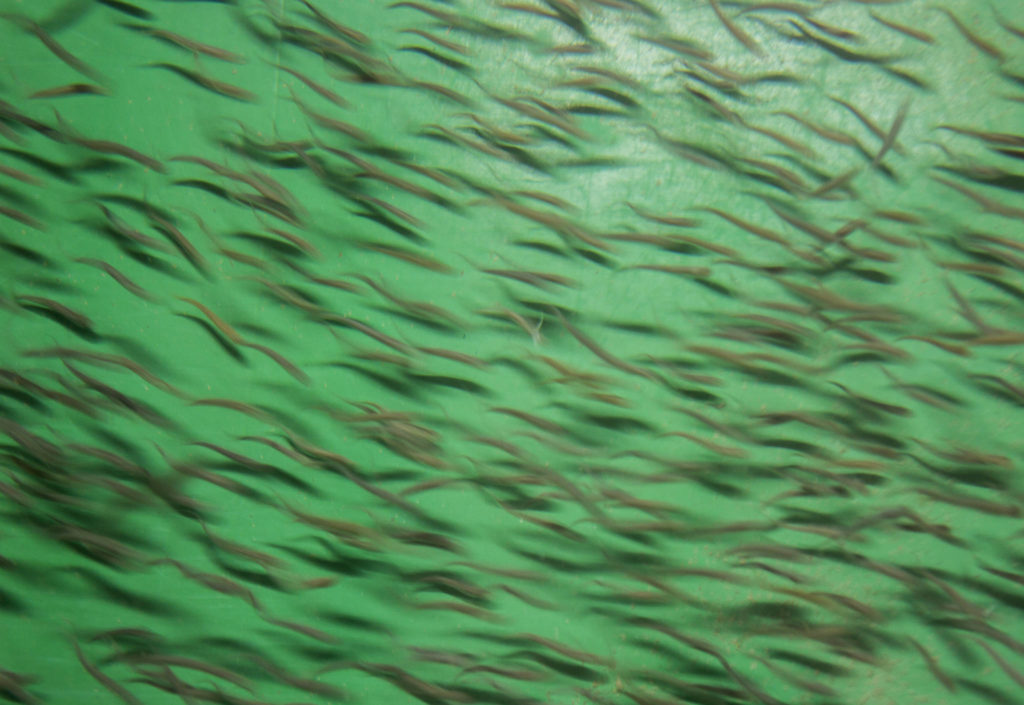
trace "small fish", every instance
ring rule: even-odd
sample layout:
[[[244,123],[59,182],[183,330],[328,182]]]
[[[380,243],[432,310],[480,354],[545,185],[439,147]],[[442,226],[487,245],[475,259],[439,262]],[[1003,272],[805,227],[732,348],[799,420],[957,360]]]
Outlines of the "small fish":
[[[533,342],[534,346],[540,345],[544,339],[540,331],[544,319],[536,324],[531,323],[527,318],[516,312],[503,307],[499,307],[492,310],[483,310],[476,312],[491,317],[508,318],[530,335]]]
[[[207,270],[206,260],[191,242],[174,224],[158,215],[154,212],[150,212],[149,217],[154,227],[170,238],[190,263],[201,273]]]
[[[503,620],[501,616],[494,612],[489,610],[460,602],[452,601],[431,601],[415,604],[414,609],[421,610],[437,610],[454,611],[481,620],[491,622],[499,622]]]
[[[979,644],[1009,677],[1020,687],[1024,688],[1024,675],[1005,660],[991,647],[983,641],[973,636],[972,640]]]
[[[64,135],[72,142],[92,151],[108,154],[113,154],[131,159],[160,173],[166,173],[166,168],[157,160],[141,153],[131,148],[112,141],[88,139],[82,137],[74,132],[55,109],[54,112],[58,122],[63,129]]]
[[[682,56],[689,57],[705,61],[709,61],[713,60],[714,56],[711,52],[692,41],[687,39],[665,35],[634,35],[634,37],[642,41],[650,43]]]
[[[792,244],[781,235],[775,232],[757,224],[745,221],[727,212],[716,208],[706,207],[700,207],[699,209],[715,214],[736,226],[756,236],[771,242],[782,245],[789,248]]]
[[[645,264],[624,266],[622,270],[642,270],[655,271],[678,275],[689,278],[705,279],[711,276],[711,269],[707,267],[697,267],[676,265]]]
[[[861,395],[857,394],[844,385],[834,381],[829,383],[839,388],[855,401],[880,410],[893,415],[902,416],[912,416],[913,412],[908,408],[896,405],[886,403]]]
[[[990,198],[977,191],[939,176],[932,175],[932,179],[943,184],[967,197],[979,205],[984,212],[1016,219],[1024,219],[1024,209],[1009,206],[998,200]]]
[[[353,41],[364,46],[371,44],[371,39],[366,35],[359,31],[343,25],[332,19],[316,7],[308,0],[300,0],[314,15],[321,24],[347,40]]]
[[[877,64],[884,66],[898,60],[901,57],[894,55],[881,55],[856,52],[841,44],[826,39],[822,36],[811,32],[801,24],[789,19],[788,24],[797,29],[798,35],[783,32],[784,36],[794,39],[801,39],[812,42],[841,60],[852,62]],[[811,21],[805,19],[810,25]]]
[[[887,27],[895,31],[899,32],[916,40],[928,44],[934,44],[935,40],[933,36],[918,29],[886,19],[877,15],[873,12],[868,13],[874,20]]]
[[[253,103],[258,102],[258,96],[245,89],[219,80],[205,74],[166,62],[155,62],[145,65],[152,68],[161,68],[173,72],[199,86],[219,95],[231,98],[239,101]]]
[[[531,633],[517,633],[507,637],[510,641],[530,642],[540,645],[563,656],[582,663],[611,667],[611,660],[594,653],[571,647],[563,643]]]
[[[27,17],[23,15],[12,13],[2,13],[0,16],[14,23],[35,35],[52,53],[69,66],[80,73],[96,80],[98,75],[95,70],[69,52],[38,24]]]
[[[180,300],[190,304],[198,309],[209,319],[212,324],[232,342],[236,344],[240,344],[246,342],[240,333],[206,306],[193,299],[185,297],[176,297]]]
[[[710,4],[715,14],[729,32],[745,47],[754,54],[758,56],[764,56],[764,51],[756,41],[733,20],[721,10],[717,0],[710,0]]]
[[[941,669],[935,657],[922,646],[917,640],[912,637],[908,637],[909,641],[918,651],[924,659],[929,670],[939,683],[950,692],[956,692],[956,685],[946,672]]]
[[[680,216],[664,215],[657,214],[637,206],[630,202],[625,203],[635,213],[642,218],[655,222],[676,227],[687,228],[695,227],[700,225],[700,221],[690,218]]]
[[[232,596],[239,597],[250,604],[255,609],[262,612],[262,606],[250,590],[232,580],[216,574],[194,571],[184,564],[173,559],[161,558],[149,562],[154,565],[170,564],[177,568],[183,576],[215,591]]]
[[[351,124],[316,112],[312,110],[303,102],[298,97],[292,89],[290,85],[287,85],[288,90],[291,95],[293,100],[300,108],[305,115],[321,126],[327,128],[363,143],[368,144],[373,141],[369,134],[363,130]]]
[[[212,45],[202,43],[172,32],[145,25],[126,24],[121,26],[147,34],[165,42],[182,48],[194,54],[201,54],[229,62],[240,64],[246,63],[245,57]]]
[[[576,286],[573,280],[557,275],[547,273],[518,270],[498,269],[488,269],[480,268],[481,272],[510,279],[531,285],[545,291],[549,290],[547,284],[556,284],[562,286],[569,287]]]
[[[463,45],[459,44],[422,30],[414,28],[402,29],[400,32],[414,34],[424,38],[444,48],[466,56],[470,53],[468,48]]]
[[[15,300],[34,308],[44,310],[53,314],[65,322],[80,330],[94,332],[93,322],[88,316],[52,299],[34,296],[16,295]]]
[[[850,112],[870,131],[880,140],[885,140],[886,134],[882,129],[863,113],[849,102],[829,95],[829,99],[845,108]]]
[[[340,642],[339,638],[320,629],[292,621],[284,620],[268,617],[263,618],[269,623],[287,629],[311,638],[322,643],[331,644],[336,644]]]
[[[97,205],[106,218],[111,229],[118,235],[124,238],[160,251],[167,252],[168,248],[164,243],[133,228],[125,221],[113,212],[102,203],[97,202]]]
[[[910,106],[910,99],[908,98],[903,102],[898,110],[890,129],[886,134],[885,138],[881,147],[871,163],[872,168],[877,166],[888,151],[895,145],[897,136],[907,116]]]
[[[77,659],[89,675],[101,685],[117,697],[127,705],[142,705],[142,701],[140,700],[116,681],[103,673],[91,662],[87,659],[77,641],[73,638],[72,643]]]
[[[170,654],[121,653],[114,660],[131,663],[160,664],[178,667],[198,671],[216,677],[231,683],[255,695],[255,692],[249,680],[225,668],[216,666],[197,659]]]
[[[959,19],[951,10],[943,7],[932,7],[947,15],[947,16],[962,36],[978,49],[984,53],[1002,63],[1006,61],[1006,55],[993,44],[974,33],[966,26]]]
[[[0,173],[28,184],[37,186],[42,183],[37,178],[30,175],[15,168],[0,164]]]
[[[569,331],[571,335],[603,361],[616,368],[652,381],[661,381],[657,375],[645,369],[626,362],[612,355],[599,346],[594,341],[570,324],[559,308],[552,308],[562,324]]]
[[[17,209],[0,204],[0,214],[33,228],[42,231],[46,231],[46,225],[35,218]]]
[[[349,102],[333,91],[292,68],[273,62],[267,62],[272,66],[286,72],[299,80],[312,90],[329,101],[340,107],[347,107]]]

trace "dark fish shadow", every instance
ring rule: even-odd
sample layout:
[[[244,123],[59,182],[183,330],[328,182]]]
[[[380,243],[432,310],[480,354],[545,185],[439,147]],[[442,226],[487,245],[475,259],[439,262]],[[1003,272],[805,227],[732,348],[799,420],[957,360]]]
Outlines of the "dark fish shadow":
[[[97,0],[95,1],[114,10],[138,19],[149,20],[155,19],[152,14],[144,9],[120,0]]]
[[[416,53],[426,57],[446,67],[462,73],[471,74],[474,72],[473,67],[461,61],[424,47],[408,45],[399,47],[397,51],[402,51]]]
[[[230,234],[231,237],[241,239],[255,244],[260,248],[270,252],[274,255],[285,257],[309,258],[309,253],[294,245],[276,238],[256,233],[238,231]]]
[[[12,593],[0,588],[0,611],[24,616],[29,614],[30,610],[28,604]]]
[[[51,161],[32,153],[9,148],[0,148],[0,153],[7,154],[45,172],[53,177],[70,184],[77,184],[81,181],[75,176],[76,172],[74,168],[66,165]]]
[[[37,251],[19,244],[7,241],[0,243],[0,248],[14,257],[24,260],[36,266],[46,268],[52,271],[61,271],[62,269],[57,262]]]
[[[48,319],[64,328],[78,337],[91,342],[97,342],[103,340],[103,337],[90,328],[84,327],[77,324],[63,315],[46,307],[34,305],[30,303],[21,303],[20,306],[24,309],[30,312]]]
[[[606,683],[609,679],[607,674],[573,662],[550,656],[527,649],[522,649],[508,654],[509,657],[520,657],[534,661],[560,674],[576,680],[585,681],[592,684],[599,684]]]
[[[270,477],[282,483],[304,492],[311,496],[320,497],[321,493],[312,485],[297,477],[278,468],[271,466],[258,470],[246,467],[243,463],[226,460],[206,464],[224,472],[235,473],[255,478]],[[252,488],[247,488],[250,497],[254,499],[258,497],[265,502],[268,498],[264,494]]]
[[[441,386],[487,397],[493,396],[491,391],[487,388],[477,383],[470,380],[459,378],[440,375],[431,375],[407,372],[402,374],[414,383]]]
[[[7,387],[0,388],[0,396],[9,398],[33,409],[40,412],[49,413],[50,409],[39,399],[21,390]],[[9,407],[6,411],[10,411]]]
[[[410,381],[384,375],[352,363],[337,362],[329,365],[333,367],[339,367],[350,370],[395,393],[414,400],[422,399],[421,391]]]
[[[182,618],[187,616],[186,612],[176,605],[162,600],[158,600],[138,592],[129,590],[121,587],[108,580],[97,572],[87,567],[66,568],[91,584],[94,589],[103,597],[121,607],[139,611],[152,616],[172,618]]]
[[[521,247],[538,251],[565,259],[569,259],[569,255],[563,250],[552,244],[540,241],[534,241],[520,240],[512,243],[514,246]]]
[[[226,201],[231,203],[231,198],[227,190],[220,186],[211,182],[200,179],[183,179],[173,181],[171,185],[197,189],[213,195]]]

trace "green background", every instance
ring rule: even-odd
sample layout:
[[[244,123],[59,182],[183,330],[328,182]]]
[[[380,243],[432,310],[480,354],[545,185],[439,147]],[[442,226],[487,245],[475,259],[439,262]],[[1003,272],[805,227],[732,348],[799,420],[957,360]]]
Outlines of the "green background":
[[[3,476],[0,503],[0,668],[36,678],[26,689],[45,702],[115,702],[75,658],[75,639],[89,660],[146,704],[179,699],[143,682],[130,654],[175,654],[226,667],[250,679],[253,693],[202,672],[176,666],[177,677],[231,701],[419,703],[367,664],[385,664],[455,693],[455,701],[574,703],[1019,703],[1022,689],[977,640],[1024,672],[1020,465],[1024,457],[1021,343],[980,344],[953,291],[991,328],[1022,335],[1024,12],[1019,2],[824,2],[791,9],[721,1],[720,8],[760,49],[745,48],[707,2],[422,2],[459,22],[372,0],[321,1],[315,7],[371,40],[361,53],[399,86],[352,81],[349,68],[278,35],[285,23],[333,36],[301,2],[5,2],[0,32],[1,164],[26,178],[0,173],[1,204],[32,219],[1,216]],[[268,175],[295,197],[293,223],[217,195],[216,190],[252,191],[178,155]],[[153,409],[147,420],[87,387],[51,348],[124,356],[175,387],[176,395],[114,363],[62,353],[71,366]],[[269,570],[216,547],[192,513],[157,499],[153,482],[196,500],[210,533],[275,555],[282,565]],[[350,460],[363,482],[243,438],[257,436],[287,445],[287,432]],[[115,538],[138,553],[124,564],[105,564],[61,536],[70,525]],[[115,141],[161,161],[167,173],[30,128],[14,114],[84,139]],[[305,383],[256,349],[231,345],[185,297],[204,304],[246,338],[301,367]],[[287,507],[364,526],[370,543],[354,545],[295,519]],[[170,31],[244,56],[244,64],[196,56],[139,28]],[[261,606],[207,588],[161,558],[247,586]],[[87,315],[93,332],[74,331],[21,296],[47,297]],[[156,63],[174,64],[251,92],[251,102],[208,91]],[[401,353],[350,327],[330,327],[280,295],[390,335]],[[97,203],[165,246],[162,251],[117,241]],[[506,208],[509,200],[603,238],[606,250]],[[147,217],[147,204],[171,219],[203,258],[197,267]],[[15,18],[28,16],[88,67],[89,77],[63,62]],[[243,134],[257,141],[304,141],[324,180],[294,152],[245,151]],[[770,204],[829,233],[860,219],[844,243],[825,244],[772,212]],[[339,149],[437,195],[434,203],[364,172]],[[290,90],[311,110],[365,130],[368,142],[345,137],[309,118]],[[359,403],[407,414],[413,429],[357,419]],[[242,495],[174,471],[183,462],[246,485]],[[80,81],[102,86],[106,94],[32,98],[40,90]],[[132,627],[159,633],[161,641],[89,640],[98,631]],[[482,270],[537,271],[566,278],[541,288]],[[904,517],[867,520],[900,506],[949,531],[945,541]],[[521,637],[530,633],[601,657],[590,665]],[[280,67],[295,69],[344,97],[346,109],[326,101]],[[150,293],[142,299],[81,258],[107,262]],[[86,449],[114,452],[159,479],[146,483]],[[706,209],[712,208],[778,233],[789,247],[756,236]],[[846,302],[838,307],[802,297],[784,284],[826,288]],[[532,670],[536,683],[463,668],[476,665]],[[352,275],[371,276],[395,296],[441,308],[402,307]],[[743,683],[717,659],[655,626],[713,644]],[[259,407],[262,419],[196,400],[229,399]],[[572,329],[641,373],[631,374],[589,350]],[[633,268],[640,264],[708,268],[697,277]],[[372,249],[372,244],[430,259],[432,270]],[[545,430],[494,408],[521,410],[558,425]],[[316,627],[322,640],[267,622],[267,617]],[[792,116],[847,135],[847,145],[818,135]],[[421,29],[464,48],[462,54],[404,30]],[[814,189],[853,169],[849,184],[816,196]],[[466,581],[484,592],[472,599],[437,577]],[[456,665],[429,662],[416,649],[445,650]],[[883,26],[878,17],[925,33],[930,43]],[[41,459],[19,428],[54,445]],[[684,228],[643,218],[638,211],[690,220]],[[661,36],[692,43],[681,53],[649,41]],[[963,347],[961,354],[904,336],[932,337]],[[263,465],[228,459],[198,442],[218,445]],[[624,495],[662,504],[646,513],[621,501]],[[39,392],[40,387],[80,400],[78,410]],[[423,351],[424,347],[474,356],[470,364]],[[884,132],[879,138],[839,100],[852,105]],[[301,236],[312,249],[295,248],[271,228]],[[768,423],[789,411],[819,423]],[[991,198],[989,208],[935,177]],[[425,609],[438,600],[487,612]],[[531,572],[514,578],[485,572],[479,566]],[[443,184],[402,164],[439,169]],[[872,165],[894,124],[895,144]],[[535,97],[532,115],[508,105]],[[499,309],[525,316],[530,335]],[[472,144],[442,141],[440,127]],[[563,199],[564,209],[521,192]],[[426,480],[450,482],[402,495]],[[568,27],[577,8],[586,32]]]

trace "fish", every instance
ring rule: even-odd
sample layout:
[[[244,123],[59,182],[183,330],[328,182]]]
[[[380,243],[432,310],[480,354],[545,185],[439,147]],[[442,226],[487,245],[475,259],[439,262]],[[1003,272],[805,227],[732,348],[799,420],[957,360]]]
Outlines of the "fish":
[[[186,258],[199,272],[204,273],[208,268],[205,258],[180,230],[172,223],[153,212],[148,215],[151,222],[157,230],[163,233],[170,239]]]
[[[962,194],[979,205],[984,212],[1016,219],[1024,219],[1024,209],[1017,208],[1006,205],[1002,202],[988,197],[979,192],[952,181],[932,174],[932,179]]]
[[[299,80],[316,93],[338,106],[343,108],[349,105],[348,101],[333,91],[296,70],[281,64],[267,61],[268,64],[291,75]]]
[[[714,60],[714,54],[698,44],[688,39],[663,34],[651,35],[632,35],[637,39],[646,42],[683,56],[706,61]]]
[[[483,310],[476,312],[482,315],[493,317],[507,318],[511,320],[528,334],[533,341],[534,347],[539,345],[545,340],[540,332],[543,320],[535,324],[531,322],[525,317],[518,313],[504,307],[499,307],[492,310]]]
[[[203,304],[193,299],[186,297],[176,297],[178,300],[186,302],[200,310],[206,317],[227,339],[236,344],[241,344],[245,342],[244,338],[238,331],[219,316]]]
[[[531,633],[517,633],[505,637],[510,641],[534,643],[577,662],[608,667],[613,667],[610,659],[591,652],[575,648],[554,640]]]
[[[120,653],[115,660],[129,663],[158,664],[172,666],[198,671],[221,679],[231,683],[252,694],[256,694],[249,680],[225,668],[210,664],[201,660],[172,654]]]
[[[676,227],[687,228],[696,227],[702,224],[698,220],[681,216],[663,215],[657,214],[635,205],[629,201],[625,204],[635,213],[642,218],[655,222]]]
[[[97,202],[97,205],[107,220],[112,231],[119,236],[145,246],[164,252],[169,252],[168,247],[160,241],[141,232],[132,227],[125,221],[113,212],[102,203]]]
[[[678,265],[644,264],[630,265],[622,267],[622,270],[641,270],[656,271],[683,276],[689,278],[705,279],[711,276],[712,270],[707,267],[698,267]]]
[[[312,4],[309,0],[300,0],[313,14],[320,24],[333,31],[339,36],[347,40],[366,46],[372,43],[371,39],[366,35],[359,31],[341,24],[331,18]]]
[[[450,601],[427,601],[429,602],[416,603],[413,609],[422,610],[434,610],[451,611],[463,614],[483,621],[494,622],[500,622],[504,620],[500,615],[487,609],[466,604],[462,602]]]
[[[575,338],[592,352],[600,359],[608,364],[621,370],[652,381],[663,381],[659,376],[650,371],[619,359],[602,348],[595,342],[576,328],[569,322],[558,308],[552,307],[553,311],[561,323],[571,334]]]
[[[103,673],[91,662],[87,659],[76,639],[72,639],[72,644],[78,661],[90,676],[106,689],[127,705],[142,705],[142,701],[121,685],[116,681]]]
[[[294,363],[276,351],[264,345],[247,341],[241,341],[237,345],[257,350],[270,358],[296,380],[307,386],[310,382],[310,377],[304,372]]]
[[[24,307],[37,309],[51,314],[74,328],[91,333],[95,333],[93,321],[87,315],[49,298],[26,295],[17,295],[13,298]]]
[[[525,271],[521,270],[479,268],[481,272],[510,279],[531,285],[545,291],[549,290],[547,284],[555,284],[567,287],[571,287],[577,285],[574,281],[566,277],[542,272]]]
[[[127,146],[111,141],[84,138],[74,131],[70,127],[62,118],[55,108],[54,110],[55,115],[65,137],[72,142],[89,150],[105,154],[112,154],[125,157],[154,170],[159,173],[166,173],[166,167],[159,161]]]
[[[150,560],[151,565],[172,564],[185,577],[220,593],[241,598],[258,611],[262,612],[262,605],[249,589],[232,580],[216,574],[194,571],[186,565],[176,560],[167,558]]]
[[[253,103],[258,102],[258,96],[250,91],[245,89],[214,78],[206,74],[166,62],[154,62],[145,65],[151,68],[160,68],[176,74],[199,86],[216,94],[243,102]]]
[[[27,350],[21,353],[25,357],[56,357],[89,361],[96,363],[116,365],[129,370],[145,381],[162,390],[181,398],[187,398],[187,394],[167,382],[138,363],[128,357],[111,354],[85,351],[64,347],[56,346],[56,347],[33,349]]]
[[[829,99],[843,107],[854,115],[871,133],[884,142],[886,138],[886,132],[883,130],[862,112],[849,102],[829,95]],[[893,149],[902,155],[902,148],[894,144]]]
[[[970,30],[952,11],[947,8],[934,6],[931,8],[942,12],[947,16],[954,25],[959,33],[974,46],[987,55],[1002,63],[1006,61],[1006,57],[1005,53],[989,41],[984,39]]]
[[[726,15],[721,9],[717,0],[710,0],[710,4],[713,11],[723,25],[744,47],[757,56],[764,56],[764,51],[756,41],[733,20]]]
[[[980,645],[1006,674],[1020,687],[1024,688],[1024,674],[1020,671],[1016,669],[985,642],[975,637],[971,637],[972,641]]]
[[[325,644],[335,644],[340,643],[340,638],[320,629],[288,620],[283,620],[265,616],[264,619],[269,623],[303,635]]]
[[[963,493],[950,493],[921,487],[923,488],[913,488],[907,491],[912,491],[936,501],[951,505],[975,510],[984,514],[995,516],[1002,516],[1016,518],[1022,515],[1021,507],[1014,504],[1006,504],[987,500]]]
[[[881,147],[871,163],[872,168],[877,166],[885,155],[895,144],[897,136],[907,116],[910,106],[910,100],[908,97],[901,105],[897,112],[889,131],[886,134],[885,138]]]
[[[92,258],[84,257],[86,258],[76,258],[74,261],[95,267],[105,272],[121,286],[134,295],[145,300],[153,301],[155,297],[149,292],[134,282],[118,270],[112,265],[106,262]]]
[[[788,24],[797,30],[797,35],[781,32],[785,36],[792,39],[801,39],[812,42],[839,59],[850,62],[878,64],[884,66],[897,60],[902,57],[894,55],[881,55],[857,52],[843,45],[831,41],[817,34],[811,32],[801,24],[789,19]]]
[[[44,223],[26,213],[14,208],[0,204],[0,214],[17,221],[23,224],[38,230],[44,231],[48,228]]]
[[[58,58],[73,69],[86,76],[96,80],[98,76],[97,72],[87,64],[70,53],[40,25],[26,16],[14,13],[0,13],[0,17],[8,20],[34,35]]]
[[[919,29],[906,25],[897,23],[891,20],[886,19],[870,11],[869,14],[874,20],[894,31],[901,33],[923,43],[930,44],[934,44],[935,40],[933,36]]]
[[[471,51],[465,46],[443,38],[436,35],[417,28],[409,28],[400,30],[403,33],[415,34],[444,48],[455,52],[465,56],[469,56]]]
[[[449,702],[466,703],[473,702],[474,698],[468,693],[438,685],[421,679],[395,666],[383,664],[364,662],[350,663],[350,667],[355,668],[376,677],[386,680],[410,695],[426,702]],[[391,7],[399,5],[413,5],[417,3],[395,3]],[[475,611],[468,606],[463,605],[466,613]],[[487,612],[478,608],[477,612]]]
[[[247,63],[245,57],[230,51],[208,44],[203,43],[175,33],[148,25],[130,24],[122,24],[127,28],[144,33],[167,43],[184,49],[194,54],[201,54],[229,62],[239,64]]]
[[[41,185],[42,182],[37,179],[37,178],[15,168],[0,164],[0,173],[28,184],[36,186]]]
[[[937,661],[933,655],[913,637],[907,637],[910,642],[921,655],[924,659],[929,670],[939,683],[950,692],[956,692],[957,688],[955,683],[945,671],[939,666]]]

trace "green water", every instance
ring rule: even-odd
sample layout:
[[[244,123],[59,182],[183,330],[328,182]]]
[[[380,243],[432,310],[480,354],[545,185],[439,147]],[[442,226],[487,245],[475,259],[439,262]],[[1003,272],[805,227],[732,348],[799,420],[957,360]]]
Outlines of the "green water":
[[[1024,6],[1015,0],[780,3],[611,0],[376,2],[0,1],[0,356],[0,695],[19,702],[440,703],[1022,703],[1024,552],[1022,544],[1024,217]]]

